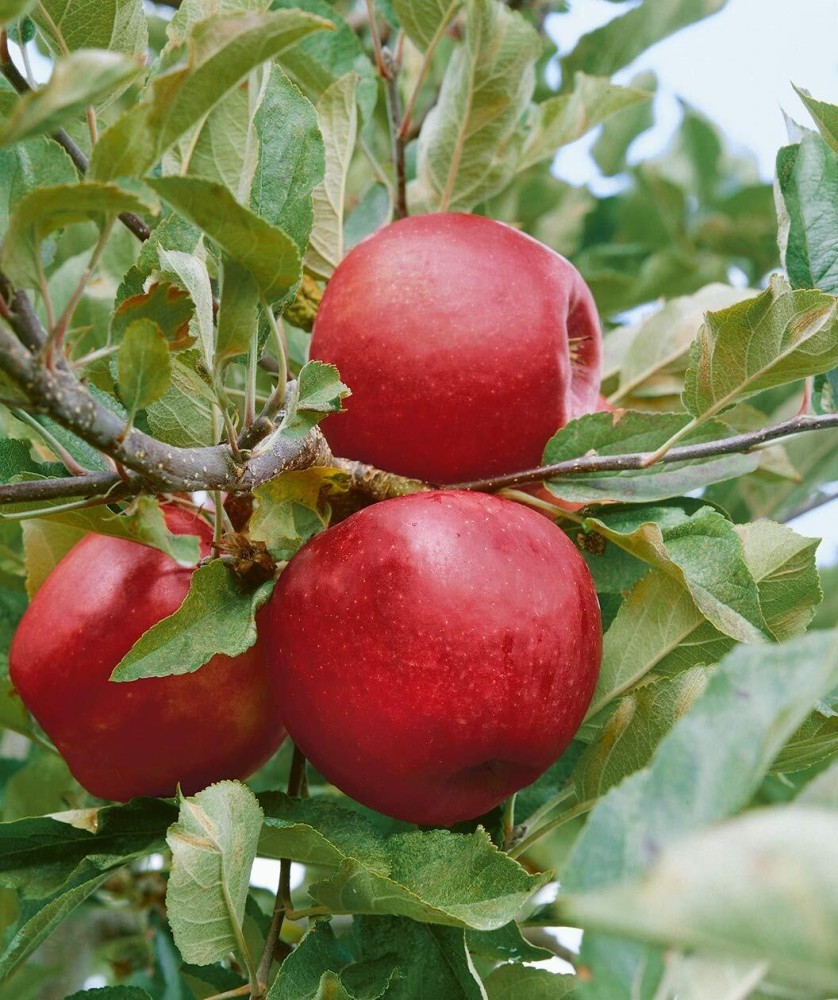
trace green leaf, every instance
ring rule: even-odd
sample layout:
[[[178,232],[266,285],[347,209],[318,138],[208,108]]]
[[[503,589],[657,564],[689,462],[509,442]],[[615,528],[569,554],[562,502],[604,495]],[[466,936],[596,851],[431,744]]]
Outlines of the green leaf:
[[[712,677],[706,690],[660,743],[648,767],[631,776],[600,799],[576,843],[563,882],[569,891],[595,888],[643,871],[667,845],[678,837],[734,814],[748,802],[780,748],[818,700],[838,683],[838,648],[831,633],[816,633],[778,646],[740,647],[726,656]]]
[[[793,85],[796,92],[812,116],[825,142],[831,147],[833,151],[838,152],[838,105],[817,100],[806,90]]]
[[[755,523],[737,526],[736,530],[743,542],[745,560],[754,578],[758,581],[760,603],[766,622],[775,638],[784,640],[803,633],[811,622],[823,597],[815,561],[816,551],[820,543],[820,539],[801,536],[787,526],[766,520],[761,520]]]
[[[495,969],[484,982],[488,1000],[566,1000],[573,1000],[579,981],[575,976],[551,973],[546,970],[520,966],[506,965]]]
[[[760,456],[735,454],[706,460],[657,464],[644,469],[558,476],[545,484],[551,492],[565,500],[587,503],[605,500],[631,502],[660,500],[680,496],[713,483],[738,477],[757,469]],[[689,415],[618,410],[614,413],[603,412],[588,414],[570,422],[558,431],[545,446],[543,464],[553,464],[592,454],[603,456],[645,452],[651,453],[690,422]],[[720,422],[715,421],[704,425],[682,439],[681,444],[696,444],[732,436],[735,431]]]
[[[70,0],[41,0],[30,13],[49,46],[56,55],[64,54],[65,48],[72,51],[83,49],[107,49],[135,56],[144,56],[148,45],[148,31],[142,0],[98,0],[93,7]]]
[[[155,207],[153,203],[115,185],[86,181],[76,184],[66,184],[39,187],[31,191],[18,202],[11,216],[0,256],[0,266],[14,283],[26,287],[37,287],[39,280],[38,265],[41,242],[55,230],[77,222],[93,221],[101,226],[108,218],[127,211],[141,214]]]
[[[570,81],[576,72],[581,71],[598,76],[609,76],[630,63],[652,45],[689,24],[715,13],[726,5],[727,0],[646,0],[640,6],[583,36],[572,51],[561,60],[563,80]]]
[[[41,817],[0,824],[0,884],[19,888],[24,895],[21,920],[9,938],[0,960],[0,975],[7,976],[24,961],[57,924],[82,902],[117,869],[131,861],[163,848],[166,828],[174,819],[175,811],[169,803],[152,799],[137,799],[127,806],[111,806],[68,814],[64,817]]]
[[[620,336],[629,341],[619,361],[619,388],[610,401],[615,403],[635,395],[644,397],[655,392],[655,379],[661,376],[681,376],[686,371],[687,355],[708,310],[720,310],[752,297],[754,293],[747,289],[735,289],[729,286],[717,283],[706,286],[693,294],[672,299],[651,316],[626,330],[620,330]],[[608,347],[610,338],[606,338],[606,354]]]
[[[246,786],[234,781],[222,781],[193,796],[181,799],[178,821],[171,826],[166,839],[173,858],[166,896],[168,917],[178,949],[186,962],[198,965],[207,965],[224,959],[233,949],[242,952],[242,927],[251,871],[262,821],[262,811],[254,795]]]
[[[142,70],[142,64],[136,60],[117,53],[99,50],[80,50],[56,61],[51,78],[46,85],[21,97],[0,132],[0,144],[10,144],[35,135],[51,132],[71,122],[90,105],[95,105],[103,98],[113,93],[114,89],[130,82]]]
[[[218,318],[218,331],[214,356],[216,365],[220,367],[233,358],[248,352],[258,330],[259,290],[250,272],[233,259],[224,261],[222,290]]]
[[[494,931],[481,931],[467,930],[466,941],[469,951],[476,955],[496,961],[518,963],[544,961],[552,958],[554,953],[549,950],[532,944],[524,938],[517,924],[513,921]]]
[[[721,632],[739,641],[758,642],[767,639],[768,633],[761,609],[756,583],[745,561],[742,542],[731,523],[715,510],[703,506],[689,516],[678,507],[628,508],[612,512],[604,508],[598,516],[585,518],[583,525],[586,530],[594,530],[627,551],[662,570],[688,589],[699,610]]]
[[[573,142],[617,112],[642,102],[648,102],[652,95],[647,92],[613,84],[609,78],[589,76],[583,73],[577,73],[574,80],[574,88],[571,93],[552,97],[534,106],[527,122],[527,135],[518,169],[522,170],[554,155],[558,148]]]
[[[618,887],[562,900],[561,913],[575,924],[663,944],[758,960],[768,960],[770,975],[796,988],[805,987],[831,993],[838,989],[838,956],[834,947],[838,928],[838,816],[834,811],[797,805],[756,811],[668,846],[643,879]]]
[[[832,296],[816,291],[792,290],[782,278],[774,276],[768,289],[755,298],[721,311],[709,313],[691,350],[683,397],[684,405],[696,419],[706,419],[733,405],[736,401],[766,389],[830,370],[838,364],[838,306]]]
[[[393,958],[376,963],[354,964],[351,955],[336,939],[329,922],[315,922],[292,953],[284,960],[268,994],[268,1000],[377,1000],[386,994],[390,997],[389,988],[398,975]]]
[[[434,209],[466,211],[500,191],[512,178],[520,162],[523,137],[518,123],[534,92],[536,62],[543,46],[539,35],[522,16],[494,0],[467,0],[465,42],[455,50],[446,68],[438,101],[425,120],[419,138],[417,165],[420,199]]]
[[[379,81],[377,73],[357,33],[337,12],[334,4],[325,0],[306,0],[305,9],[329,21],[334,30],[314,34],[304,39],[295,47],[283,54],[282,67],[289,77],[311,101],[317,104],[323,95],[336,81],[350,73],[355,73],[359,78],[356,94],[359,110],[364,121],[370,120],[377,104]],[[270,7],[274,10],[298,6],[297,0],[272,0]]]
[[[548,875],[532,876],[494,846],[482,828],[473,834],[457,834],[444,830],[386,835],[362,816],[321,799],[296,800],[275,792],[260,797],[266,817],[266,827],[259,845],[259,855],[284,858],[333,870],[307,887],[314,900],[332,912],[405,916],[427,923],[494,931],[508,923],[532,894],[549,879]]]
[[[411,920],[388,917],[360,917],[353,920],[358,949],[363,960],[379,963],[396,960],[400,978],[393,981],[386,995],[386,1000],[485,1000],[485,996],[469,955],[462,930],[431,924],[422,924]]]
[[[654,123],[654,110],[652,100],[630,105],[612,115],[604,124],[600,135],[591,150],[591,154],[604,176],[613,176],[627,170],[627,153],[635,138],[650,128]],[[629,82],[630,88],[653,94],[657,91],[658,81],[654,71],[648,70],[637,74]]]
[[[253,120],[259,147],[251,189],[250,207],[253,212],[280,228],[293,239],[302,254],[307,246],[314,222],[313,191],[323,181],[325,169],[325,146],[320,132],[317,110],[276,67],[272,65],[264,90],[264,95]]]
[[[15,21],[27,15],[30,10],[34,6],[35,0],[0,0],[0,24],[4,24]]]
[[[160,550],[182,565],[194,565],[198,560],[198,538],[190,535],[174,535],[169,533],[160,507],[153,498],[144,497],[137,500],[130,514],[120,514],[109,510],[106,506],[46,513],[42,516],[50,522],[63,525],[87,533],[94,533],[138,542]]]
[[[7,483],[14,481],[17,476],[26,473],[31,473],[44,476],[63,475],[63,467],[53,463],[47,464],[33,460],[29,444],[19,440],[10,438],[0,438],[0,482]]]
[[[240,205],[224,185],[186,177],[167,177],[148,180],[149,184],[173,207],[201,229],[233,260],[252,275],[262,296],[270,303],[280,299],[295,286],[300,276],[300,257],[296,244],[287,234]]]
[[[190,366],[175,358],[172,362],[170,385],[160,399],[146,408],[146,416],[151,433],[160,440],[181,447],[199,447],[210,446],[215,443],[214,411],[215,397],[204,379]]]
[[[151,319],[133,321],[126,331],[117,357],[117,366],[120,396],[130,414],[134,414],[162,397],[169,385],[171,376],[171,362],[169,349],[161,330]]]
[[[811,133],[803,137],[799,145],[783,149],[778,156],[778,183],[789,218],[784,260],[789,279],[794,288],[816,288],[832,294],[838,293],[838,248],[835,244],[834,234],[838,225],[838,152],[829,148],[818,135]]]
[[[663,678],[642,687],[634,693],[620,700],[615,710],[603,727],[597,739],[582,756],[573,774],[579,801],[596,799],[627,776],[645,766],[661,741],[677,721],[704,691],[709,681],[710,671],[703,667],[693,667],[671,679]]]
[[[312,190],[313,224],[310,237],[310,245],[305,257],[306,267],[323,278],[329,278],[343,257],[343,231],[347,175],[355,146],[358,128],[356,98],[358,75],[350,72],[336,81],[324,92],[317,105],[317,116],[325,151],[325,170],[322,182]]]
[[[244,593],[233,576],[220,560],[213,560],[195,570],[191,578],[189,590],[180,608],[171,615],[159,621],[140,638],[113,671],[111,681],[124,682],[151,677],[175,676],[195,672],[217,654],[234,657],[248,650],[256,641],[255,613],[267,600],[273,588],[273,580],[265,583],[252,593]]]
[[[25,520],[22,525],[27,576],[26,586],[30,601],[58,562],[86,533],[84,529],[60,524],[56,524],[42,518]]]
[[[393,7],[406,34],[421,50],[427,50],[440,37],[462,4],[463,0],[393,0]]]
[[[772,772],[783,774],[804,770],[838,752],[838,715],[832,710],[827,714],[820,711],[813,712],[805,722],[792,735],[773,763]]]
[[[66,1000],[152,1000],[151,995],[139,987],[129,986],[105,986],[77,992],[67,996]]]
[[[287,438],[296,439],[303,437],[328,414],[341,412],[341,401],[351,394],[349,388],[340,381],[338,370],[334,365],[318,361],[309,361],[301,370],[298,377],[296,394],[289,400],[279,431],[281,435]]]
[[[213,370],[215,339],[213,317],[213,294],[203,247],[199,244],[193,252],[165,248],[162,244],[156,248],[160,269],[159,276],[166,283],[171,282],[187,292],[194,306],[194,315],[190,322],[190,329],[201,348],[204,365],[208,372]]]
[[[252,540],[265,542],[271,555],[278,560],[288,560],[305,542],[327,526],[330,514],[328,499],[330,495],[344,491],[349,483],[346,475],[338,470],[313,467],[305,470],[288,472],[254,489],[254,510],[249,525],[249,533]]]
[[[91,159],[89,177],[107,181],[121,175],[142,176],[185,134],[202,120],[224,96],[239,85],[253,69],[277,56],[309,33],[329,27],[329,22],[298,10],[270,13],[251,12],[209,16],[195,24],[191,31],[186,64],[154,78],[142,102],[124,113],[99,139]]]
[[[0,148],[0,232],[5,233],[13,210],[27,193],[39,187],[51,185],[70,184],[76,181],[77,173],[68,155],[57,143],[45,137],[38,137],[18,144],[10,148]]]

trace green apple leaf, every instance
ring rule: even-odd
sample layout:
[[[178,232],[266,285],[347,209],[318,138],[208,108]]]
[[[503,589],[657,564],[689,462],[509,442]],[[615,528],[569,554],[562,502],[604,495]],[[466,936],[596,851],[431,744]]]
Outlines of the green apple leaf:
[[[784,259],[785,266],[792,286],[799,289],[817,288],[832,294],[838,294],[838,253],[833,236],[838,226],[838,151],[831,149],[819,135],[810,133],[804,136],[798,145],[783,148],[778,155],[777,168],[779,188],[789,217]]]
[[[549,98],[533,107],[526,123],[526,137],[518,169],[523,170],[545,159],[551,158],[559,148],[575,141],[616,113],[642,102],[648,102],[652,95],[647,92],[613,84],[609,78],[589,76],[580,72],[575,75],[573,92]]]
[[[260,855],[283,858],[333,869],[308,887],[315,903],[326,906],[330,912],[405,916],[422,922],[494,931],[513,919],[524,902],[549,879],[549,875],[528,875],[516,862],[495,848],[482,828],[473,834],[457,834],[442,830],[386,835],[358,814],[320,799],[296,800],[275,792],[259,797],[266,816],[266,827],[259,845]]]
[[[433,48],[462,5],[463,0],[393,0],[393,6],[402,28],[408,36],[421,51]]]
[[[142,988],[131,986],[105,986],[77,992],[67,996],[65,1000],[152,1000],[151,995]]]
[[[831,709],[827,711],[814,711],[790,738],[773,763],[772,772],[783,774],[804,770],[838,752],[838,714]]]
[[[635,685],[653,670],[658,674],[673,675],[699,664],[715,663],[732,648],[733,642],[705,619],[686,587],[660,570],[653,570],[632,586],[604,637],[602,666],[598,683],[588,714],[590,720],[615,698]],[[805,538],[784,525],[762,520],[754,525],[740,525],[735,529],[741,538],[745,562],[758,588],[760,606],[767,626],[773,636],[782,640],[802,633],[811,621],[822,597],[815,562],[817,540]]]
[[[320,131],[317,110],[275,66],[271,66],[264,88],[264,95],[254,117],[254,126],[258,140],[258,150],[250,197],[250,207],[253,212],[284,231],[295,241],[302,254],[305,250],[314,224],[313,192],[323,181],[326,164],[324,139]]]
[[[299,251],[293,240],[284,232],[240,205],[224,185],[188,177],[166,177],[148,180],[149,184],[173,207],[206,233],[227,255],[252,275],[262,297],[271,303],[283,298],[299,281],[301,265]]]
[[[547,490],[565,500],[586,503],[601,501],[650,502],[680,496],[713,483],[735,478],[755,470],[760,462],[756,453],[721,456],[701,461],[659,463],[644,469],[562,475],[546,481]],[[593,454],[604,456],[646,452],[651,453],[690,422],[689,415],[618,410],[614,413],[602,412],[588,414],[571,421],[557,432],[545,446],[542,462],[546,465],[567,461]],[[695,444],[733,436],[734,431],[719,420],[707,423],[682,439],[681,444]]]
[[[731,523],[722,515],[708,507],[700,507],[690,515],[678,506],[660,507],[601,509],[598,516],[584,518],[583,527],[596,532],[637,557],[660,569],[687,588],[700,611],[721,632],[739,641],[750,642],[763,641],[770,636],[760,606],[757,585],[745,561],[742,542]]]
[[[255,67],[274,58],[311,32],[330,27],[329,22],[297,9],[270,13],[253,12],[214,15],[197,22],[191,29],[187,63],[152,79],[149,89],[141,103],[128,110],[100,137],[91,159],[89,177],[108,181],[121,175],[142,176],[185,134],[205,118],[224,96],[239,85]]]
[[[390,996],[389,988],[400,975],[393,956],[377,963],[369,962],[355,963],[347,949],[337,940],[329,923],[319,920],[312,926],[292,953],[284,960],[268,994],[268,1000],[378,1000],[385,995]]]
[[[146,416],[151,433],[160,440],[180,447],[199,447],[210,446],[216,443],[214,421],[215,397],[207,382],[189,365],[176,358],[172,360],[170,385],[158,401],[149,405],[146,410]]]
[[[331,495],[344,491],[348,485],[348,476],[336,469],[313,467],[305,470],[288,472],[254,489],[254,509],[249,526],[250,539],[264,542],[272,556],[278,560],[287,560],[315,534],[327,527],[330,515],[328,499]]]
[[[832,994],[838,987],[838,958],[834,945],[838,929],[838,813],[813,806],[795,805],[757,811],[667,845],[643,878],[621,886],[562,899],[559,907],[563,918],[577,925],[667,945],[769,962],[769,974],[796,988],[804,987]]]
[[[830,146],[833,151],[838,152],[838,106],[815,99],[807,90],[793,85],[796,92],[812,116],[825,142]]]
[[[515,965],[503,965],[491,972],[484,983],[488,1000],[567,1000],[572,1000],[580,981],[575,976],[552,973],[544,969]]]
[[[37,287],[39,282],[39,255],[42,241],[55,230],[77,222],[93,221],[101,226],[105,220],[122,212],[142,213],[156,208],[154,202],[114,185],[85,181],[80,183],[37,187],[22,198],[17,204],[11,216],[0,256],[0,266],[13,282],[24,287]]]
[[[87,532],[82,528],[55,523],[43,518],[25,520],[22,525],[24,546],[26,573],[26,589],[30,600],[34,597],[40,587],[60,560]]]
[[[290,393],[284,416],[279,428],[279,433],[285,437],[295,439],[303,437],[328,414],[340,412],[342,400],[352,394],[349,388],[340,381],[338,370],[334,365],[318,361],[309,361],[301,370],[298,377],[296,392]]]
[[[693,294],[672,299],[648,318],[629,328],[619,331],[625,345],[616,370],[619,375],[619,387],[610,400],[616,404],[634,394],[644,396],[643,387],[661,375],[681,376],[686,370],[688,352],[708,310],[721,310],[753,296],[753,292],[747,289],[735,289],[725,284],[715,283],[703,288]],[[610,340],[609,336],[606,340],[606,353]]]
[[[421,923],[402,918],[365,916],[354,919],[358,951],[363,959],[371,964],[396,960],[399,978],[394,981],[386,996],[388,1000],[485,1000],[485,995],[468,952],[463,929]]]
[[[222,368],[226,362],[249,351],[258,330],[259,289],[251,273],[234,259],[227,259],[223,266],[223,278],[218,321],[218,327],[214,358],[216,365]]]
[[[625,778],[646,765],[657,747],[673,725],[705,690],[711,675],[710,668],[696,666],[671,678],[661,678],[640,688],[636,692],[621,699],[594,742],[583,755],[573,773],[579,801],[596,799]]]
[[[466,34],[464,43],[455,50],[446,68],[437,106],[428,114],[420,133],[418,151],[418,177],[421,199],[434,209],[466,211],[500,191],[512,178],[520,161],[523,138],[519,126],[521,116],[531,100],[535,85],[535,63],[541,53],[542,41],[530,24],[518,13],[493,0],[468,0],[466,7]]]
[[[41,515],[45,520],[81,531],[134,541],[160,550],[182,565],[194,565],[198,559],[198,538],[190,535],[173,535],[168,530],[161,510],[156,500],[150,497],[137,498],[131,513],[117,513],[104,506],[72,510],[59,510]],[[49,505],[39,500],[36,507],[47,509]],[[26,505],[13,505],[17,509]]]
[[[728,408],[739,400],[769,388],[828,371],[838,364],[838,304],[833,296],[812,290],[791,290],[785,280],[775,274],[768,289],[756,297],[719,312],[710,312],[691,349],[683,396],[684,405],[696,419],[705,420]]]
[[[592,148],[591,154],[603,174],[610,177],[627,170],[627,152],[634,140],[654,124],[654,109],[652,100],[632,104],[610,116],[604,124],[599,137]],[[627,84],[630,88],[654,95],[658,87],[657,75],[649,69],[635,75]]]
[[[553,951],[534,945],[524,938],[517,923],[513,921],[494,931],[466,930],[466,942],[469,950],[472,954],[497,961],[522,963],[548,960],[553,957]]]
[[[27,15],[37,0],[0,0],[0,24],[4,24],[15,21]]]
[[[6,233],[12,212],[28,192],[42,186],[73,184],[77,178],[77,173],[67,153],[55,142],[45,137],[37,137],[8,148],[0,148],[0,232]]]
[[[838,648],[831,633],[816,633],[776,646],[738,647],[723,659],[704,692],[658,746],[649,765],[606,794],[595,807],[574,848],[563,882],[570,891],[595,888],[640,872],[675,838],[727,817],[746,804],[786,740],[803,721],[815,703],[838,684]]]
[[[311,231],[309,248],[305,258],[306,267],[323,278],[329,278],[343,257],[343,232],[347,175],[356,143],[358,123],[356,96],[358,77],[354,72],[343,76],[326,89],[317,104],[317,116],[325,151],[325,169],[323,180],[312,190],[313,224]]]
[[[120,395],[123,402],[131,415],[162,397],[169,385],[171,376],[171,362],[169,349],[161,329],[150,318],[132,322],[125,332],[117,358],[117,367]]]
[[[124,682],[151,677],[175,676],[195,672],[217,654],[237,656],[249,649],[256,641],[255,612],[269,599],[275,581],[268,581],[251,593],[245,592],[220,560],[213,560],[194,571],[188,592],[181,607],[171,615],[160,620],[142,636],[114,669],[110,680]]]
[[[135,56],[144,56],[148,45],[147,23],[142,0],[97,0],[95,5],[78,4],[71,0],[40,0],[31,11],[31,16],[52,51],[57,55],[81,49],[107,49]]]
[[[87,49],[74,52],[56,61],[51,78],[46,85],[21,97],[0,131],[0,144],[10,144],[32,136],[54,131],[83,114],[87,106],[97,104],[101,99],[132,80],[142,70],[142,63],[119,53]]]
[[[377,103],[379,82],[377,73],[357,33],[339,14],[334,4],[325,0],[306,0],[306,10],[330,22],[333,30],[317,32],[305,38],[298,44],[284,53],[281,61],[283,69],[289,77],[313,103],[318,104],[325,92],[340,79],[350,73],[356,74],[358,78],[355,96],[363,122],[371,119]],[[272,0],[272,10],[299,7],[297,0]]]
[[[598,76],[609,76],[628,65],[638,56],[657,42],[686,26],[713,14],[725,6],[727,0],[645,0],[638,7],[583,36],[572,51],[561,60],[563,79],[570,81],[576,72],[581,71]]]
[[[213,369],[215,342],[215,335],[213,319],[213,293],[203,247],[197,246],[195,252],[165,248],[162,244],[156,247],[160,270],[154,268],[161,280],[179,287],[188,294],[194,308],[194,314],[189,322],[189,330],[200,347],[205,368],[209,371]],[[120,309],[126,305],[131,299],[122,302]]]
[[[204,966],[219,961],[235,950],[244,953],[242,927],[251,871],[263,818],[262,811],[253,793],[242,783],[223,780],[190,797],[181,798],[178,821],[170,827],[166,839],[172,854],[172,866],[166,896],[168,918],[178,949],[186,962]]]

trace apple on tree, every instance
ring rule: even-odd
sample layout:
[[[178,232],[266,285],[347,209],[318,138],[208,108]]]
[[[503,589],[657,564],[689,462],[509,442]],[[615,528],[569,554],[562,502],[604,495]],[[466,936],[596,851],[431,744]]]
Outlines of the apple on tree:
[[[327,286],[314,327],[310,357],[335,364],[353,393],[343,414],[328,417],[322,426],[334,453],[435,484],[450,484],[539,466],[547,439],[569,420],[598,408],[602,338],[594,302],[584,280],[567,260],[533,238],[495,220],[456,212],[408,217],[386,227],[356,246],[337,268]]]
[[[134,796],[171,796],[179,784],[187,795],[223,778],[244,778],[274,754],[285,734],[274,690],[271,661],[263,639],[235,659],[217,654],[196,673],[115,683],[108,679],[116,666],[148,628],[176,611],[186,597],[192,572],[162,552],[130,540],[88,534],[55,567],[32,600],[16,632],[10,652],[10,676],[23,701],[62,754],[76,779],[91,793],[102,798],[124,801]],[[202,555],[208,554],[212,535],[203,519],[171,506],[163,509],[170,532],[200,536]]]
[[[314,538],[289,562],[260,622],[274,660],[284,721],[295,744],[332,783],[361,803],[393,817],[418,823],[447,825],[485,813],[515,791],[531,783],[565,751],[583,719],[596,684],[601,656],[601,620],[592,578],[582,558],[560,529],[524,506],[491,495],[458,491],[432,491],[390,500],[366,508]]]

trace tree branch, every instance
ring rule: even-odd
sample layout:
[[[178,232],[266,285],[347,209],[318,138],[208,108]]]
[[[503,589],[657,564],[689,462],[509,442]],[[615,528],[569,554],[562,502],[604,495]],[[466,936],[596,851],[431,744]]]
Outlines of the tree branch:
[[[799,416],[762,429],[719,440],[672,448],[658,460],[662,464],[700,460],[729,454],[746,453],[769,442],[801,433],[838,427],[838,413],[819,416]],[[515,473],[457,484],[450,488],[489,492],[556,478],[586,473],[631,471],[651,467],[647,464],[652,451],[613,456],[587,455],[561,462]]]

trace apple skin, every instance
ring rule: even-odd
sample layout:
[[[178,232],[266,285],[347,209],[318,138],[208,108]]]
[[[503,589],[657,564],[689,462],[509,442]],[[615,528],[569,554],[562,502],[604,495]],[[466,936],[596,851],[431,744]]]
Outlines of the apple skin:
[[[328,417],[321,426],[334,453],[435,484],[452,484],[538,466],[546,440],[570,419],[595,408],[600,382],[602,336],[593,299],[582,277],[567,260],[529,236],[495,220],[459,213],[441,213],[400,219],[360,243],[339,265],[327,286],[314,327],[310,357],[335,364],[352,391],[344,413]]]
[[[292,740],[328,780],[359,802],[392,817],[421,824],[448,825],[483,814],[515,791],[531,783],[564,752],[582,721],[596,685],[601,658],[601,622],[598,601],[588,569],[570,541],[556,526],[524,506],[490,495],[458,491],[433,491],[385,501],[363,510],[311,540],[287,566],[261,623],[274,652],[284,720]]]
[[[273,754],[285,736],[262,640],[236,658],[217,655],[193,674],[118,683],[108,681],[114,668],[148,627],[177,610],[188,592],[192,569],[180,567],[167,554],[132,541],[90,534],[74,546],[55,567],[34,597],[17,630],[10,650],[10,676],[25,704],[58,748],[76,779],[94,796],[123,802],[135,796],[172,796],[179,782],[186,795],[224,778],[242,778],[253,772]],[[165,517],[172,533],[199,535],[203,555],[208,552],[212,534],[204,521],[182,510],[166,508]]]

